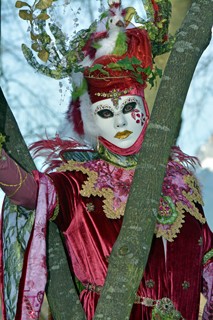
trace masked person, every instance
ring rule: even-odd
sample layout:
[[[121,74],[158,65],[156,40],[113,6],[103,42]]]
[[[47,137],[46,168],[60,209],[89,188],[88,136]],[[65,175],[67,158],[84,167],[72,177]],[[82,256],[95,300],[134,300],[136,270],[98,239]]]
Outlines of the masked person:
[[[126,48],[123,53],[109,52],[105,55],[96,50],[89,41],[86,48],[86,59],[81,63],[85,66],[83,74],[73,75],[74,85],[73,99],[67,113],[68,124],[72,127],[73,135],[81,141],[89,141],[95,148],[88,148],[73,140],[65,144],[58,136],[55,141],[60,154],[61,163],[52,161],[51,168],[57,165],[57,169],[45,175],[36,171],[29,175],[9,158],[3,150],[0,162],[1,186],[15,205],[22,205],[21,209],[4,204],[3,249],[6,253],[3,264],[5,270],[3,293],[4,319],[11,319],[18,314],[18,319],[28,319],[33,314],[38,316],[46,282],[45,247],[45,230],[48,219],[54,220],[64,237],[69,264],[77,282],[81,283],[82,291],[78,294],[88,320],[93,318],[98,300],[107,275],[108,259],[121,227],[125,208],[137,163],[137,156],[142,144],[149,119],[149,112],[144,95],[147,76],[144,70],[152,67],[152,58],[150,42],[145,30],[132,27],[124,31]],[[212,237],[203,213],[200,191],[196,179],[188,167],[184,166],[184,161],[192,162],[195,160],[183,154],[179,149],[174,147],[168,163],[163,184],[155,233],[146,268],[137,292],[130,319],[183,319],[198,320],[200,294],[202,290],[207,299],[203,319],[207,320],[212,312],[211,296],[212,276]],[[17,234],[10,228],[15,210],[19,210],[17,215],[25,216],[30,209],[36,209],[35,221],[26,250],[27,254],[19,274],[25,274],[24,280],[12,276],[14,265],[8,267],[9,262],[17,264],[16,238],[23,229],[27,229],[25,221],[20,222],[20,228]],[[98,34],[99,45],[107,45],[103,40],[114,40],[107,36]],[[18,299],[15,290],[7,291],[8,283],[19,287]],[[44,149],[44,142],[34,143],[37,149]],[[14,263],[11,259],[10,251],[14,252]],[[120,5],[115,5],[114,10],[119,9]],[[28,213],[28,220],[32,216]]]

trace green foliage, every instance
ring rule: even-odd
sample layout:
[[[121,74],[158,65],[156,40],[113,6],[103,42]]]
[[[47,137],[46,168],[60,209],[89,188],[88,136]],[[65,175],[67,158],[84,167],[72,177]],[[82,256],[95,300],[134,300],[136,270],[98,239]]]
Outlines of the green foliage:
[[[57,25],[49,21],[50,17],[47,10],[58,0],[36,0],[32,6],[26,2],[18,1],[16,2],[15,7],[19,9],[19,14],[20,18],[28,22],[30,30],[30,38],[32,42],[31,49],[23,44],[22,49],[24,55],[30,65],[39,72],[47,76],[57,79],[61,79],[67,77],[69,77],[73,69],[77,67],[78,62],[83,59],[82,49],[91,34],[95,30],[96,22],[91,25],[89,29],[82,30],[76,34],[74,38],[68,43],[67,37]],[[47,22],[49,22],[48,26],[51,34],[48,34],[47,27]]]
[[[57,0],[35,0],[32,6],[28,2],[17,1],[15,5],[19,10],[19,14],[20,18],[28,22],[30,30],[31,48],[27,48],[24,44],[22,48],[24,55],[30,65],[39,72],[53,78],[60,79],[70,76],[73,71],[80,71],[79,64],[84,58],[82,50],[91,35],[96,29],[97,23],[96,21],[87,29],[79,31],[71,40],[64,34],[60,27],[50,21],[50,16],[47,12]],[[128,13],[129,18],[134,16],[136,22],[141,23],[141,27],[148,31],[152,44],[153,56],[163,53],[171,49],[174,39],[168,39],[167,36],[169,19],[171,12],[171,5],[169,0],[158,0],[157,3],[161,13],[154,23],[154,11],[150,0],[143,0],[144,4],[148,11],[148,16],[150,20],[146,22],[140,18],[134,8],[129,8]],[[137,61],[126,58],[115,64],[109,64],[109,68],[120,68],[124,70],[132,71],[139,84],[144,82],[139,72],[148,74],[148,81],[152,87],[157,76],[161,76],[161,72],[158,68],[141,70]],[[120,33],[117,40],[113,54],[121,56],[127,52],[126,33]],[[98,67],[100,72],[107,75],[107,72],[102,67]],[[100,18],[102,19],[107,16],[105,11]],[[47,31],[47,22],[50,31]]]
[[[25,6],[27,6],[31,8],[31,7],[28,3],[20,1],[17,1],[15,5],[16,8],[21,8]]]
[[[24,19],[22,20],[27,20],[32,21],[33,20],[33,16],[32,13],[27,10],[20,10],[19,13],[20,18]]]
[[[49,55],[49,51],[46,46],[50,43],[50,37],[46,34],[45,29],[45,25],[46,27],[45,21],[50,18],[48,14],[44,11],[52,5],[53,0],[40,0],[35,2],[32,6],[26,2],[18,1],[16,2],[15,7],[19,9],[24,7],[28,8],[19,10],[19,14],[20,18],[29,22],[30,24],[30,34],[32,42],[31,49],[37,53],[38,58],[44,62],[47,62]]]
[[[132,10],[131,18],[135,17],[134,18],[137,23],[141,24],[141,28],[145,28],[149,35],[151,41],[153,57],[160,55],[171,50],[174,43],[175,39],[174,37],[168,34],[168,30],[171,14],[172,9],[170,0],[157,0],[156,2],[159,9],[159,13],[154,12],[151,0],[143,0],[144,6],[148,16],[148,20],[144,21],[138,14],[136,10]]]
[[[73,83],[73,87],[72,98],[74,101],[82,95],[84,94],[84,93],[87,89],[87,83],[85,79],[84,78],[80,87],[75,87]]]
[[[44,10],[48,8],[52,5],[53,1],[54,0],[40,0],[35,6],[36,9]]]
[[[101,64],[96,64],[90,68],[89,67],[90,77],[92,72],[98,71],[106,76],[106,77],[110,77],[109,72],[107,72],[106,68],[114,70],[123,71],[121,70],[129,71],[131,77],[135,78],[138,83],[143,84],[144,81],[141,74],[145,74],[147,76],[147,80],[146,80],[150,85],[152,87],[154,86],[156,78],[158,77],[162,77],[162,70],[156,67],[156,66],[152,68],[150,66],[145,68],[141,68],[141,61],[135,57],[126,57],[114,63],[112,62],[105,66]]]

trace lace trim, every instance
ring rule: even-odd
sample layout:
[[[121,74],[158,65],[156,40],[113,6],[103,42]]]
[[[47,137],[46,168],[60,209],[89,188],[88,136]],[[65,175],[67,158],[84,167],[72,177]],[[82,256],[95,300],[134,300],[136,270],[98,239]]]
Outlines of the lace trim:
[[[94,186],[97,181],[98,177],[98,173],[94,171],[92,171],[88,168],[86,168],[72,160],[71,160],[66,163],[67,164],[61,166],[57,171],[62,172],[60,171],[70,170],[81,171],[82,173],[87,174],[88,178],[84,183],[80,192],[81,195],[85,197],[96,196],[102,197],[104,198],[103,203],[104,203],[103,208],[103,210],[106,216],[111,219],[117,219],[124,215],[124,214],[126,203],[122,203],[120,207],[118,209],[114,209],[113,206],[114,194],[112,189],[103,187],[102,189],[95,188]]]

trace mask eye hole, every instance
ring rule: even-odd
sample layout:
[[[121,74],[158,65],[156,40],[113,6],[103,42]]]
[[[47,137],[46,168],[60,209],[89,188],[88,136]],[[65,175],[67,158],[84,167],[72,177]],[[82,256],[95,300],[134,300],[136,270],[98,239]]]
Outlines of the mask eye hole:
[[[108,109],[104,109],[97,112],[97,113],[100,117],[105,119],[113,117],[114,115],[112,111]]]
[[[123,108],[122,112],[125,114],[129,113],[130,112],[135,109],[136,105],[136,102],[129,102],[131,103],[127,103]]]

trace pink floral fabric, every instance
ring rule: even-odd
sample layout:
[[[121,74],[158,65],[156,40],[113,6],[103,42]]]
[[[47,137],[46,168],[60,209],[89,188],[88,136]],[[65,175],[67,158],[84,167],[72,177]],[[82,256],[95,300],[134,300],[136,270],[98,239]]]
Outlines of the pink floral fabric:
[[[30,242],[28,246],[28,256],[25,275],[23,295],[21,305],[21,313],[18,319],[25,320],[34,319],[38,319],[44,295],[45,287],[47,279],[46,256],[46,232],[47,222],[50,214],[55,207],[56,199],[56,195],[54,191],[54,187],[47,176],[40,174],[36,171],[35,176],[36,180],[39,180],[39,188],[37,206],[34,227],[31,236]]]
[[[109,188],[113,190],[114,196],[113,206],[115,210],[119,208],[122,203],[126,203],[129,193],[134,174],[134,169],[127,170],[123,168],[112,165],[102,160],[98,160],[96,161],[92,161],[84,163],[84,167],[89,169],[90,171],[94,171],[98,174],[98,178],[96,183],[95,183],[94,187],[100,190],[103,188]]]

